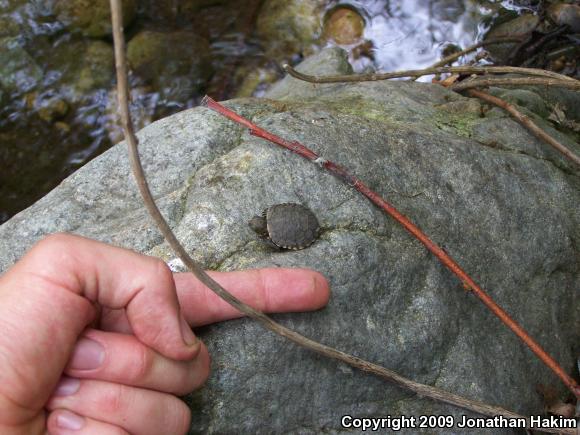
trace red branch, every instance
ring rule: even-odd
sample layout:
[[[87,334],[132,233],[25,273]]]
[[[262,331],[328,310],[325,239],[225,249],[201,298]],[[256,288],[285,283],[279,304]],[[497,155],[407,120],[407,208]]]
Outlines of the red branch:
[[[459,278],[466,289],[471,291],[537,355],[539,359],[557,375],[576,397],[580,398],[580,389],[578,385],[546,351],[481,288],[475,282],[446,252],[435,243],[413,223],[393,206],[373,191],[360,180],[351,174],[344,168],[323,158],[308,148],[296,141],[291,142],[275,135],[259,127],[250,121],[213,100],[209,96],[205,96],[201,104],[242,125],[248,128],[251,134],[286,148],[326,169],[332,174],[353,187],[364,195],[371,201],[391,216],[413,235],[451,271]]]

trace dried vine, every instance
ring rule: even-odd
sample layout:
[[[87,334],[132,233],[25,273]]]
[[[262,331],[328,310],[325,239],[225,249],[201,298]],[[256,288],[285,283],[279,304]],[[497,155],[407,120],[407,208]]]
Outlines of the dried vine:
[[[263,326],[281,336],[301,346],[364,371],[374,374],[421,396],[449,404],[484,415],[491,416],[501,415],[507,418],[527,418],[510,411],[484,403],[471,400],[444,390],[415,382],[381,366],[369,362],[309,339],[275,322],[263,313],[241,302],[207,275],[201,266],[192,259],[179,242],[156,205],[147,183],[138,152],[138,141],[135,134],[129,110],[129,91],[125,53],[125,43],[122,23],[121,0],[110,0],[112,15],[112,23],[115,51],[115,62],[117,74],[118,101],[122,125],[130,155],[131,167],[145,206],[149,213],[168,243],[190,271],[205,285],[235,308],[257,321]],[[547,429],[536,429],[549,433],[575,434],[574,430],[545,428]],[[318,163],[331,163],[318,160]],[[340,173],[341,168],[336,166]]]
[[[336,83],[351,82],[380,81],[394,78],[411,77],[419,77],[427,75],[447,73],[458,74],[506,74],[508,73],[529,75],[556,79],[565,82],[577,83],[578,81],[570,77],[549,71],[532,68],[511,67],[497,66],[460,66],[428,68],[417,70],[408,70],[395,72],[383,73],[353,74],[340,75],[320,76],[305,74],[298,71],[286,64],[282,67],[290,75],[300,80],[312,83]]]
[[[565,81],[560,79],[550,78],[526,77],[528,78],[515,78],[511,77],[507,78],[479,78],[479,77],[472,80],[463,80],[452,86],[450,89],[458,92],[463,90],[480,87],[499,86],[510,86],[537,85],[562,87],[574,90],[580,90],[580,81],[572,80]]]

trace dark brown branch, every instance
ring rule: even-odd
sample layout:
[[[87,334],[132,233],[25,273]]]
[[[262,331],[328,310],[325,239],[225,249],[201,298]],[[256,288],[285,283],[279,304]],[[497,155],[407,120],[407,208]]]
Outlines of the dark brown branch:
[[[501,67],[489,66],[483,67],[465,66],[445,67],[429,68],[417,70],[410,70],[386,73],[355,74],[345,75],[323,76],[318,76],[301,73],[287,64],[282,67],[293,77],[311,83],[329,83],[352,82],[377,81],[405,77],[417,77],[434,74],[451,73],[456,74],[503,74],[510,73],[546,77],[567,81],[578,82],[576,80],[561,74],[534,68],[506,67]]]
[[[550,145],[580,167],[580,157],[536,125],[530,118],[519,111],[512,105],[507,102],[506,101],[479,90],[473,90],[473,89],[466,92],[471,96],[476,97],[495,105],[505,110],[537,137]]]
[[[377,365],[316,342],[276,323],[264,314],[241,302],[208,276],[205,272],[187,253],[175,236],[157,207],[150,192],[140,160],[137,148],[138,142],[134,132],[129,110],[129,98],[126,68],[126,64],[120,0],[110,0],[112,13],[113,33],[115,45],[115,59],[117,71],[118,100],[124,132],[130,153],[132,169],[145,205],[164,237],[181,260],[201,282],[241,312],[247,315],[275,333],[290,340],[299,345],[330,358],[343,362],[361,370],[374,374],[401,387],[405,388],[421,396],[446,403],[484,415],[491,416],[501,415],[507,418],[526,418],[507,410],[480,402],[470,400],[458,395],[440,389],[415,382],[403,377],[392,371]],[[575,434],[572,430],[540,429],[549,433],[556,433]]]
[[[575,90],[580,90],[580,81],[576,80],[563,80],[551,78],[539,78],[535,77],[519,78],[494,78],[478,78],[471,80],[465,80],[457,83],[450,87],[451,90],[459,92],[460,91],[479,87],[500,86],[519,86],[532,85],[549,86],[562,87]]]

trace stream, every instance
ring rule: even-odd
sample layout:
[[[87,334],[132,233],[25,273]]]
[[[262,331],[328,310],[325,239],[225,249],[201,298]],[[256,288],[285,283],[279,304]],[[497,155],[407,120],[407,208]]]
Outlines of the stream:
[[[124,2],[127,21],[126,34],[135,123],[139,129],[158,119],[197,105],[206,93],[220,100],[238,97],[261,96],[271,84],[283,77],[280,65],[287,62],[293,65],[325,46],[338,45],[345,48],[356,71],[386,71],[426,67],[457,47],[464,48],[481,39],[499,15],[534,12],[533,2],[491,1],[431,0],[367,0],[345,1],[301,0],[246,0],[242,1],[188,0],[128,0]],[[123,138],[117,124],[112,40],[107,25],[108,0],[89,2],[82,0],[40,0],[34,1],[0,0],[0,224],[43,196],[74,171]]]

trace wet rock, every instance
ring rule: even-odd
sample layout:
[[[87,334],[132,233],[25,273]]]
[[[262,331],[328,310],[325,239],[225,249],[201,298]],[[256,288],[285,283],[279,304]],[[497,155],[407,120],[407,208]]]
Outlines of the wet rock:
[[[457,22],[460,18],[465,12],[465,2],[461,0],[436,0],[431,2],[430,9],[433,13],[433,17],[437,20],[452,22]]]
[[[111,85],[114,77],[114,57],[113,46],[103,41],[91,41],[88,45],[82,59],[81,66],[75,88],[81,93],[100,88],[105,88]]]
[[[136,132],[152,122],[154,113],[158,99],[158,96],[149,87],[133,87],[130,93],[130,102],[129,107],[134,127]],[[118,108],[118,103],[117,90],[115,89],[108,92],[106,109],[107,117],[104,127],[112,144],[115,144],[123,140],[124,136],[120,114]]]
[[[9,15],[0,16],[0,37],[12,36],[16,36],[20,34],[20,27],[18,23]]]
[[[228,2],[228,0],[182,0],[178,1],[172,0],[140,0],[140,15],[149,20],[154,22],[167,23],[178,23],[191,21],[200,10],[204,8],[220,5]],[[237,3],[230,0],[233,5]]]
[[[324,19],[324,37],[339,44],[346,45],[354,44],[361,41],[364,32],[365,24],[364,18],[361,15],[355,8],[341,6],[331,10]]]
[[[81,91],[86,91],[103,87],[108,87],[111,83],[114,76],[114,54],[112,45],[102,41],[95,41],[89,43],[83,56],[82,67],[79,74],[79,79],[77,83],[77,88]]]
[[[263,3],[257,22],[256,30],[259,38],[266,41],[267,50],[270,56],[280,59],[289,59],[292,55],[297,53],[308,54],[312,52],[314,44],[319,40],[322,30],[321,22],[325,6],[327,2],[323,0],[271,0]]]
[[[110,5],[109,0],[55,0],[54,10],[57,17],[70,31],[80,31],[83,35],[91,37],[102,37],[112,34],[111,26]],[[137,12],[137,0],[121,0],[122,7],[123,23],[125,27],[129,25],[135,17]]]
[[[70,124],[60,121],[58,121],[54,123],[54,127],[64,135],[66,135],[70,134],[71,130],[71,128]]]
[[[519,106],[525,108],[541,117],[546,118],[549,116],[550,111],[546,103],[542,97],[536,93],[532,91],[524,89],[510,89],[508,90],[503,89],[494,91],[493,94],[508,102]]]
[[[278,80],[278,75],[274,70],[266,68],[241,68],[235,73],[243,77],[238,88],[237,86],[235,97],[238,98],[250,97],[261,91],[263,89],[274,83]]]
[[[451,43],[447,43],[441,47],[441,56],[443,57],[447,57],[459,52],[463,50],[462,49],[459,45]]]
[[[40,118],[46,122],[52,123],[52,122],[63,117],[68,113],[69,107],[68,103],[64,100],[58,97],[52,97],[37,102],[37,112]]]
[[[332,47],[324,50],[315,56],[310,57],[306,59],[295,68],[300,72],[308,73],[310,71],[315,71],[321,75],[344,74],[351,74],[353,71],[348,59],[348,55],[343,49],[336,47]],[[283,99],[292,96],[306,95],[311,94],[312,84],[301,81],[287,75],[286,77],[275,84],[266,92],[265,97],[275,99]]]
[[[61,86],[62,91],[70,101],[78,101],[90,92],[102,88],[108,88],[113,84],[114,72],[114,56],[112,44],[98,40],[71,38],[67,36],[67,40],[57,44],[49,50],[45,52],[47,57],[43,63],[58,67],[55,83]]]
[[[31,90],[42,80],[42,70],[25,48],[23,40],[18,37],[5,37],[0,39],[0,84],[6,91],[19,93],[23,93]]]
[[[513,36],[518,37],[532,32],[540,24],[540,19],[537,15],[527,14],[523,14],[523,15],[501,24],[494,27],[486,34],[485,39],[492,39]],[[496,62],[503,63],[507,60],[519,43],[515,42],[513,43],[497,44],[489,45],[486,48]]]
[[[186,31],[179,31],[170,33],[149,31],[143,31],[131,39],[127,47],[127,58],[132,71],[147,82],[152,83],[155,89],[159,91],[163,97],[179,101],[189,98],[193,92],[199,90],[207,81],[212,73],[210,46],[207,40],[192,32]]]
[[[455,114],[465,114],[474,115],[478,117],[482,116],[482,106],[479,99],[473,98],[465,99],[452,101],[441,105],[437,107]]]
[[[575,33],[580,33],[580,6],[575,4],[567,4],[559,3],[550,6],[547,10],[548,16],[553,20],[555,24],[560,25],[565,25],[569,26],[570,30]]]
[[[368,40],[356,46],[352,49],[351,53],[353,60],[357,61],[355,60],[366,58],[373,61],[375,60],[375,52],[376,48],[372,41]],[[369,65],[369,70],[375,71],[373,67]]]

